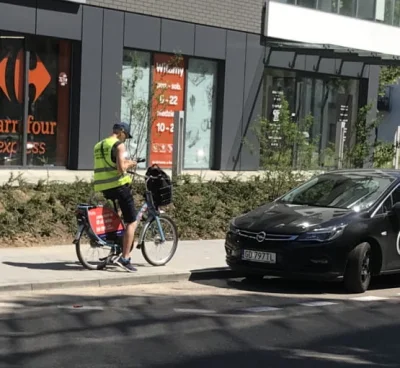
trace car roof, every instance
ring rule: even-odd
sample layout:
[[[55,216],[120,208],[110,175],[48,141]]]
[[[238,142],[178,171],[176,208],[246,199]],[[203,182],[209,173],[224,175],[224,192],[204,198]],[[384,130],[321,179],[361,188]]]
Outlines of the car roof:
[[[342,169],[338,170],[327,171],[323,174],[321,175],[328,174],[340,174],[344,175],[349,174],[349,175],[353,174],[359,174],[367,176],[384,177],[389,177],[395,180],[399,180],[400,178],[400,170],[390,169]]]

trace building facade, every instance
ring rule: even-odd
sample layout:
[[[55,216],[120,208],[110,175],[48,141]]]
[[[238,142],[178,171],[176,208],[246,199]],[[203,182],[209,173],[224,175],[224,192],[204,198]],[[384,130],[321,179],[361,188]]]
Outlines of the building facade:
[[[294,117],[298,120],[311,112],[315,121],[309,133],[310,139],[317,135],[321,137],[315,156],[330,146],[335,151],[341,148],[342,110],[346,108],[346,129],[350,129],[357,116],[358,108],[376,99],[379,79],[379,65],[397,63],[400,55],[400,46],[390,41],[400,34],[399,1],[293,0],[289,1],[235,0],[175,0],[171,2],[128,0],[0,0],[0,162],[6,168],[37,168],[49,167],[91,171],[93,163],[93,147],[96,142],[110,134],[112,124],[120,119],[130,123],[134,138],[129,143],[129,152],[148,159],[144,165],[155,162],[170,168],[172,157],[174,124],[173,115],[175,111],[185,111],[184,156],[183,169],[199,170],[250,171],[259,169],[260,161],[256,137],[251,129],[260,116],[273,116],[276,94],[285,93]]]

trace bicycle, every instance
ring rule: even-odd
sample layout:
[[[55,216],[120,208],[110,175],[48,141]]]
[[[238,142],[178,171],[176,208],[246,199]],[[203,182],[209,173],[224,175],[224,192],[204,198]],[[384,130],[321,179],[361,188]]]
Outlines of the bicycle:
[[[78,227],[73,243],[75,245],[77,257],[84,268],[91,270],[101,270],[114,263],[122,253],[122,242],[125,229],[125,225],[118,211],[117,203],[113,200],[113,209],[100,204],[93,205],[84,203],[76,205],[76,216]],[[162,187],[157,186],[161,179],[160,175],[156,176],[148,175],[151,168],[158,167],[156,164],[147,169],[146,176],[138,175],[135,171],[128,171],[129,174],[145,178],[145,192],[144,196],[145,200],[137,215],[138,227],[142,224],[141,230],[137,244],[137,249],[141,250],[143,256],[148,263],[154,266],[162,266],[168,263],[172,258],[177,250],[178,242],[178,234],[177,227],[174,221],[159,208],[172,202],[172,185],[168,179],[166,186]],[[146,243],[145,238],[148,233],[152,233],[154,244],[159,248],[167,241],[162,224],[170,225],[173,235],[173,242],[171,251],[166,257],[158,261],[154,260],[150,255]],[[84,233],[89,237],[90,250],[105,250],[109,252],[105,257],[100,257],[94,265],[88,262],[83,255],[81,238]],[[145,162],[145,159],[136,159],[137,163]],[[156,225],[154,230],[158,231],[158,234],[151,230],[154,224]],[[132,242],[131,251],[133,250],[134,244]]]

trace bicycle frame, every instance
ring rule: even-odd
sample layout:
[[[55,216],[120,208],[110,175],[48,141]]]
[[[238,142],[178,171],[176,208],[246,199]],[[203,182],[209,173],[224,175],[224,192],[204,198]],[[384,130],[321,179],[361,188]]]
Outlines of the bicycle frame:
[[[114,216],[119,219],[122,229],[118,228],[115,232],[115,237],[122,239],[126,228],[126,226],[123,220],[119,215],[115,200],[113,202],[114,206],[114,210],[108,208],[102,205],[97,205],[81,204],[77,206],[76,215],[78,224],[78,228],[73,243],[76,244],[82,235],[86,227],[89,237],[101,246],[106,246],[112,248],[122,245],[114,241],[110,243],[106,240],[102,239],[102,237],[107,237],[107,233],[102,234],[99,236],[93,229],[89,219],[90,213],[89,215],[90,210],[101,208],[105,208],[113,212]],[[146,211],[149,215],[144,226],[143,226],[139,237],[138,246],[139,247],[143,244],[145,232],[154,218],[161,236],[161,241],[165,243],[165,236],[161,224],[159,216],[160,212],[154,207],[150,191],[146,191],[145,196],[145,202],[140,209],[137,215],[136,220],[139,225]]]

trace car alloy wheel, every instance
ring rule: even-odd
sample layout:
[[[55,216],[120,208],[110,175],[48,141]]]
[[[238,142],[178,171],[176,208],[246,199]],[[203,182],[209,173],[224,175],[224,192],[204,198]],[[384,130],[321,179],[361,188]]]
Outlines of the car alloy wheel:
[[[365,292],[368,288],[372,277],[371,266],[371,244],[365,242],[358,245],[349,253],[348,260],[344,276],[344,281],[345,287],[349,292],[354,293],[361,293]]]
[[[371,277],[370,262],[370,251],[366,252],[366,253],[362,262],[361,273],[361,282],[364,283],[368,281]]]

